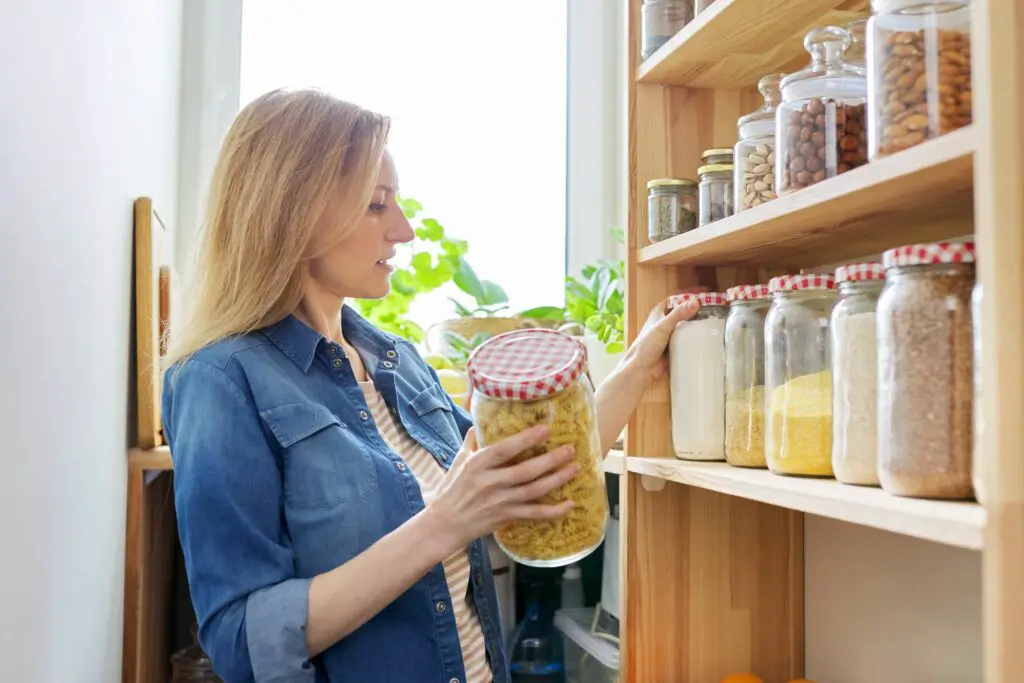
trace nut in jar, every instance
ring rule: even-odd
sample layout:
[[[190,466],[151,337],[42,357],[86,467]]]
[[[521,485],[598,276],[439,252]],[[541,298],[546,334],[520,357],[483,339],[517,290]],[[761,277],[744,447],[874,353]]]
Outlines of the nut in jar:
[[[966,0],[918,0],[911,6],[904,0],[875,0],[876,15],[871,19],[872,44],[871,79],[872,102],[871,123],[871,157],[892,154],[914,146],[926,140],[969,125],[972,120],[970,9]]]
[[[762,143],[747,153],[741,161],[743,168],[743,187],[744,195],[741,204],[742,208],[751,208],[776,198],[775,189],[774,162],[775,157],[774,152],[767,144]]]
[[[806,69],[783,78],[781,86],[783,102],[777,112],[776,184],[780,194],[803,188],[858,167],[867,162],[866,96],[867,92],[865,69],[846,62],[843,57],[851,42],[850,34],[838,27],[824,27],[810,32],[805,38],[805,47],[812,56],[812,63]]]
[[[538,502],[550,504],[571,500],[575,505],[566,516],[554,519],[512,521],[494,533],[499,547],[516,562],[537,567],[559,567],[578,561],[595,550],[603,542],[608,515],[608,507],[593,391],[588,375],[584,347],[573,338],[553,330],[534,328],[510,332],[489,339],[475,350],[466,366],[474,389],[471,406],[480,446],[488,446],[539,424],[550,425],[551,431],[547,441],[520,453],[510,464],[522,462],[562,446],[572,446],[579,471],[570,481],[546,494]]]

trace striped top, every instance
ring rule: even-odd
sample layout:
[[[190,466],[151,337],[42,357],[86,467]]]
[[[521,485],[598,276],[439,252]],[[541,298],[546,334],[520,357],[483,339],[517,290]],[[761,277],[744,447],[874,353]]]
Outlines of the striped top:
[[[443,561],[443,567],[453,605],[453,612],[455,619],[466,672],[466,683],[493,683],[487,658],[483,631],[476,609],[467,599],[470,588],[470,564],[467,550],[464,549]],[[419,483],[424,501],[428,503],[436,496],[447,474],[430,453],[411,437],[402,425],[394,420],[383,398],[372,382],[359,382],[379,433],[392,450],[401,456]]]

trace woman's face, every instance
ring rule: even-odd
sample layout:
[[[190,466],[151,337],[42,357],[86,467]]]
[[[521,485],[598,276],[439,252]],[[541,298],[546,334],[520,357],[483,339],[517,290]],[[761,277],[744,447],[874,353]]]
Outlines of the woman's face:
[[[355,230],[320,257],[313,259],[310,265],[310,275],[317,285],[332,295],[345,298],[376,299],[385,296],[389,290],[389,277],[394,268],[388,262],[395,254],[395,245],[413,240],[414,232],[396,199],[398,183],[396,170],[390,155],[385,154],[370,202]]]

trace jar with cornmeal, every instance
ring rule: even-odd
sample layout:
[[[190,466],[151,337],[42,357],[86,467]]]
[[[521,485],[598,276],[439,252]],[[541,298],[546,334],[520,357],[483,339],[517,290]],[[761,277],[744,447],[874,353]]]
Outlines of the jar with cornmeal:
[[[726,394],[725,423],[725,457],[732,466],[766,468],[764,443],[765,417],[765,341],[764,334],[765,320],[771,301],[768,285],[743,285],[728,289],[726,293],[730,303],[725,329],[725,372]]]
[[[767,466],[775,474],[832,477],[832,414],[829,333],[830,316],[837,299],[833,277],[829,275],[804,274],[778,276],[768,283],[773,299],[765,324],[766,356],[767,427],[765,441]]]
[[[609,513],[593,388],[590,381],[584,347],[572,337],[554,330],[534,328],[510,332],[491,338],[478,347],[469,358],[467,369],[473,387],[471,410],[480,446],[487,447],[539,424],[550,425],[551,431],[547,440],[519,454],[510,464],[522,462],[563,446],[572,446],[579,471],[570,481],[546,494],[538,503],[552,504],[570,500],[575,504],[566,516],[556,519],[512,521],[495,532],[496,543],[509,557],[521,564],[537,567],[559,567],[576,562],[593,552],[603,541]]]

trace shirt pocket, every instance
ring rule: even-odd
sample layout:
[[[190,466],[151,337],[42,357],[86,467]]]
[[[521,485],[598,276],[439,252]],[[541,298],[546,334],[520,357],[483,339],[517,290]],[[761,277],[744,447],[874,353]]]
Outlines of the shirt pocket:
[[[443,442],[456,451],[461,447],[462,439],[450,405],[443,389],[438,384],[433,384],[415,396],[410,403],[411,408],[423,425],[427,427],[437,435]]]
[[[317,404],[295,403],[278,406],[261,412],[261,417],[279,443],[283,453],[284,482],[283,489],[286,505],[294,509],[306,509],[330,507],[371,495],[378,489],[378,479],[375,465],[367,447],[327,407]]]

